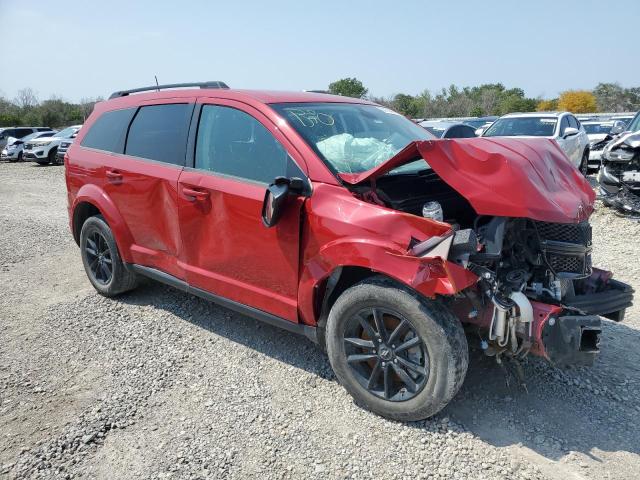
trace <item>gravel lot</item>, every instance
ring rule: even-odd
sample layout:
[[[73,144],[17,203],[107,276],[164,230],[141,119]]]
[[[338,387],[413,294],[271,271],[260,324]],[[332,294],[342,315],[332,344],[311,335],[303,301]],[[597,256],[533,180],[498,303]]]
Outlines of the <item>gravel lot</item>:
[[[465,385],[449,407],[431,420],[409,424],[392,423],[359,408],[335,380],[325,355],[307,340],[270,327],[178,291],[151,282],[115,301],[99,297],[86,280],[77,248],[68,231],[63,168],[4,163],[0,165],[0,477],[13,478],[399,478],[637,479],[640,471],[640,319],[638,306],[629,311],[624,324],[604,323],[602,355],[593,368],[560,371],[534,359],[525,364],[528,393],[513,382],[507,387],[502,370],[474,348]],[[593,217],[596,265],[615,270],[616,277],[640,289],[640,223],[618,217],[600,206]]]

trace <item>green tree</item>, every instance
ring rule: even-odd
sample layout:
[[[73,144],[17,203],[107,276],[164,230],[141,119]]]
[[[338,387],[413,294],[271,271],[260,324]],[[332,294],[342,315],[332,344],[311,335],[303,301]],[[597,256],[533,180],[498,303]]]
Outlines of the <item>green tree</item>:
[[[331,83],[329,86],[329,91],[333,94],[356,98],[363,98],[368,92],[361,81],[355,78],[344,78]]]
[[[420,103],[417,101],[416,97],[406,94],[401,93],[394,96],[392,105],[394,109],[399,112],[408,117],[413,118],[419,117],[421,113]]]

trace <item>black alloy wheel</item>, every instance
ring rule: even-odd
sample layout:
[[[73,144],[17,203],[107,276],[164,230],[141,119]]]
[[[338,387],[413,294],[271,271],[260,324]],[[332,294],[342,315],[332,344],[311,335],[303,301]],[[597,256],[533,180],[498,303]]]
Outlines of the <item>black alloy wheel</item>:
[[[421,391],[429,379],[429,356],[424,344],[411,322],[398,313],[379,307],[369,307],[359,311],[347,321],[345,326],[344,347],[348,364],[359,383],[372,394],[385,400],[397,402],[411,399]]]
[[[102,234],[97,231],[93,231],[86,239],[84,247],[87,257],[89,269],[94,280],[99,284],[106,285],[111,281],[113,274],[113,266],[112,253],[106,240]]]

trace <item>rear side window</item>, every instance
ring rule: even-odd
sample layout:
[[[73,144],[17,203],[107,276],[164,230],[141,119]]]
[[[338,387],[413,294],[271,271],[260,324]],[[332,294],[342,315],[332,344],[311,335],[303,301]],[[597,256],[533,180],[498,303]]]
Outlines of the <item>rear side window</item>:
[[[127,128],[135,112],[134,108],[129,109],[116,110],[103,113],[93,124],[81,142],[81,146],[117,153],[123,153]]]
[[[272,183],[275,177],[286,175],[289,162],[286,150],[260,122],[248,114],[234,108],[206,104],[202,109],[196,145],[195,167],[201,169],[263,183]]]
[[[142,106],[131,123],[126,143],[125,154],[177,165],[184,165],[189,124],[193,106],[188,104],[162,104],[164,105]]]
[[[18,128],[17,130],[16,128],[15,137],[18,138],[22,138],[33,133],[33,130],[30,128]]]

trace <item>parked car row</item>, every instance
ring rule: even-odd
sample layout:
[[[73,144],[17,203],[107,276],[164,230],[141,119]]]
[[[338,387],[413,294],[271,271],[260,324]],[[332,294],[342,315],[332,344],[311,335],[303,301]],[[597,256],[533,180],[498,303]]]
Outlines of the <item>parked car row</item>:
[[[79,131],[81,125],[74,125],[59,131],[54,130],[48,127],[13,127],[0,129],[0,145],[2,149],[0,153],[0,159],[11,161],[33,161],[39,164],[62,164],[65,152]]]

